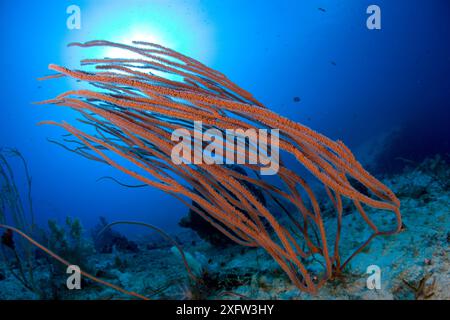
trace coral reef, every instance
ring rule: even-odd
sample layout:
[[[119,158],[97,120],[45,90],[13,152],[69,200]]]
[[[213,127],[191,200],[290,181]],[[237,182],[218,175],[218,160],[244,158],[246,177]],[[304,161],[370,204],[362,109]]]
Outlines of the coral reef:
[[[67,216],[65,223],[65,226],[60,226],[55,220],[49,220],[48,222],[49,232],[43,234],[43,242],[48,244],[47,247],[52,251],[86,270],[93,269],[86,264],[86,257],[94,253],[94,248],[91,242],[89,242],[87,238],[83,237],[83,229],[80,222],[77,218],[73,219]]]
[[[65,283],[66,275],[60,265],[70,266],[76,264],[90,270],[89,257],[93,252],[91,244],[82,235],[82,226],[78,219],[66,218],[66,227],[61,227],[54,221],[49,221],[49,230],[39,229],[34,222],[33,205],[31,193],[31,179],[25,159],[18,150],[4,147],[0,151],[0,186],[2,191],[0,195],[0,228],[3,232],[0,240],[0,267],[3,283],[8,280],[9,274],[17,282],[21,289],[27,292],[23,299],[70,299],[74,293],[69,290],[65,290],[61,283]],[[23,168],[26,185],[26,198],[19,191],[11,160],[19,160]],[[81,270],[86,281],[97,282],[114,289],[124,294],[146,299],[143,296],[130,292]],[[38,242],[32,238],[40,239],[47,244],[47,247]],[[4,299],[10,298],[6,290],[6,297],[0,297]],[[71,262],[62,257],[71,258]],[[42,251],[35,251],[36,247]],[[16,297],[13,293],[10,297]],[[41,254],[43,251],[47,256]],[[60,264],[55,264],[57,260]],[[49,255],[51,260],[47,259]]]
[[[384,182],[393,190],[401,195],[405,230],[393,237],[375,240],[353,259],[349,265],[340,275],[325,284],[315,296],[299,291],[270,257],[260,248],[250,250],[236,246],[229,246],[219,250],[202,239],[193,231],[185,232],[179,236],[186,259],[199,281],[195,281],[187,274],[179,251],[171,248],[175,245],[169,241],[169,246],[155,246],[148,250],[141,250],[138,255],[128,251],[119,253],[91,253],[84,257],[88,265],[94,266],[95,275],[134,292],[142,293],[153,299],[400,299],[450,300],[450,256],[449,247],[450,213],[450,195],[439,181],[450,173],[450,168],[442,163],[430,177],[429,166],[423,170],[417,169],[436,161],[437,157],[431,157],[417,166],[412,165],[403,172],[385,178]],[[57,294],[40,297],[67,299],[122,299],[130,297],[108,287],[88,284],[74,294],[64,292],[62,287]],[[23,285],[0,264],[0,299],[35,299],[39,297],[23,289]],[[342,245],[352,246],[353,236],[364,238],[370,234],[370,229],[353,214],[346,214],[342,220],[342,226],[351,230]],[[378,265],[382,273],[380,290],[369,290],[366,284],[369,265]],[[46,286],[57,278],[49,279],[47,263],[36,264],[35,277],[47,279]],[[428,194],[417,197],[414,189],[427,185]],[[324,219],[325,228],[332,230],[334,218],[330,215]],[[374,215],[374,220],[390,219],[382,215]],[[147,240],[143,239],[136,243],[141,247],[145,247]],[[307,265],[312,268],[315,261],[310,261]]]

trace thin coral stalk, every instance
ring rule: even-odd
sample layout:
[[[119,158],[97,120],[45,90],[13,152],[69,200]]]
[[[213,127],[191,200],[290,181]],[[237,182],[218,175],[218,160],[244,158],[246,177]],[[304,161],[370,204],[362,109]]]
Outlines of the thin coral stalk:
[[[107,225],[98,233],[97,237],[101,236],[102,233],[108,229],[116,225],[136,225],[145,227],[157,232],[159,234],[164,238],[174,245],[180,254],[186,269],[190,277],[195,281],[199,282],[201,281],[192,271],[185,254],[181,246],[167,233],[163,230],[155,226],[148,223],[132,221],[115,221]]]
[[[7,230],[10,230],[17,234],[27,241],[47,254],[61,263],[67,266],[74,265],[47,248],[36,241],[25,233],[18,229],[8,225],[0,224],[0,228]],[[87,278],[93,281],[101,284],[111,288],[120,292],[127,295],[133,296],[140,299],[148,300],[146,297],[134,292],[126,290],[120,287],[108,282],[98,278],[80,269],[81,274]]]

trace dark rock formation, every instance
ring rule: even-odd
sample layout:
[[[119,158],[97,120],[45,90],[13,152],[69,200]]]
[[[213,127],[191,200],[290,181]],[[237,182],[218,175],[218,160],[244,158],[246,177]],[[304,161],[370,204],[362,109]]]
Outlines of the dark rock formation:
[[[97,252],[102,253],[112,253],[113,249],[120,251],[136,252],[140,251],[136,243],[127,239],[125,236],[109,228],[105,230],[104,229],[108,224],[106,218],[100,216],[100,223],[95,226],[92,231],[92,236],[94,240],[94,245]],[[101,234],[98,234],[103,230],[104,230]]]

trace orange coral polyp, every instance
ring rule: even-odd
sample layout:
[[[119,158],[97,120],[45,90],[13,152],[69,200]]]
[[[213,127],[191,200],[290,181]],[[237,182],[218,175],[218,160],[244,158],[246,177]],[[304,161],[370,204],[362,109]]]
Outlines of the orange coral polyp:
[[[143,182],[172,194],[238,244],[261,247],[275,260],[299,289],[313,294],[329,279],[339,272],[376,236],[401,231],[400,203],[392,191],[362,168],[351,152],[340,140],[336,142],[300,124],[279,115],[264,106],[248,92],[240,88],[225,76],[193,59],[162,46],[145,42],[135,42],[133,47],[105,41],[92,41],[84,44],[76,43],[70,45],[82,47],[110,46],[140,54],[142,59],[89,59],[83,61],[83,65],[94,65],[99,72],[74,71],[54,64],[48,67],[59,73],[46,79],[66,76],[81,80],[103,89],[101,93],[86,89],[66,92],[55,99],[42,102],[68,106],[80,112],[86,118],[82,121],[95,127],[96,134],[88,134],[66,123],[45,122],[61,126],[79,139],[94,154],[78,151],[74,151],[91,159],[100,159]],[[248,175],[242,175],[230,167],[217,165],[174,165],[170,160],[174,142],[170,140],[170,133],[176,128],[191,129],[193,121],[203,121],[205,126],[223,131],[228,129],[273,128],[280,130],[280,151],[293,155],[323,186],[326,194],[336,211],[336,229],[334,238],[328,237],[316,192],[303,178],[280,162],[280,168],[277,175],[284,188],[259,178],[253,178],[249,174],[256,174],[259,165],[244,164]],[[348,258],[342,263],[339,245],[342,238],[343,197],[352,200],[357,211],[374,232],[355,252],[346,253]],[[397,226],[383,231],[371,220],[362,205],[389,211],[396,217]],[[279,212],[272,212],[251,193],[247,184],[253,184],[279,205]],[[324,263],[324,270],[319,274],[310,271],[304,261],[312,256],[321,257]],[[145,173],[138,173],[117,163],[106,155],[108,151],[127,159]],[[179,76],[179,81],[165,78],[155,73],[141,71],[146,69]],[[352,178],[367,188],[370,193],[362,193],[353,186],[348,177]],[[291,203],[297,212],[291,212],[282,206],[282,201]],[[133,63],[140,65],[139,71],[133,70]],[[191,205],[188,200],[195,202],[198,207]]]

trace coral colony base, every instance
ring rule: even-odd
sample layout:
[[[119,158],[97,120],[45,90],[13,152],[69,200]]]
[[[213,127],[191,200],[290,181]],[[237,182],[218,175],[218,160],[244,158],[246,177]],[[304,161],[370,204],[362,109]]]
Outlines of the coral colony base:
[[[159,45],[145,42],[134,42],[133,46],[103,41],[93,41],[85,43],[74,43],[69,46],[82,48],[104,46],[130,51],[141,56],[135,59],[87,59],[80,62],[87,70],[71,70],[54,64],[48,67],[58,73],[42,79],[68,77],[90,84],[92,88],[65,92],[57,97],[40,103],[71,107],[82,115],[83,131],[65,122],[46,121],[42,123],[61,127],[80,140],[72,151],[89,159],[108,164],[149,185],[160,189],[174,196],[229,238],[241,246],[260,248],[270,255],[297,288],[306,293],[314,294],[330,280],[338,278],[352,259],[364,250],[378,236],[395,234],[402,230],[399,200],[389,188],[365,171],[342,141],[334,141],[300,124],[278,115],[263,105],[250,94],[233,83],[224,75],[191,58]],[[178,142],[171,139],[173,131],[183,129],[195,133],[195,121],[201,121],[203,128],[214,131],[217,137],[229,130],[255,130],[257,138],[261,138],[261,130],[279,130],[279,156],[272,153],[272,163],[280,164],[275,174],[267,181],[259,174],[266,164],[246,162],[240,165],[245,174],[228,165],[176,163],[172,162],[172,153]],[[368,227],[368,234],[349,245],[341,241],[349,230],[343,222],[344,213],[353,207]],[[234,163],[239,157],[252,158],[257,147],[254,141],[245,138],[245,148],[235,148],[232,153],[218,148],[214,151]],[[17,229],[0,225],[14,231],[64,264],[70,263],[56,255]],[[142,299],[142,295],[119,288],[83,271],[84,276],[120,291]],[[302,165],[311,176],[300,176],[285,159],[293,160]],[[264,205],[249,189],[249,185],[258,190],[268,201]],[[333,225],[324,225],[324,213],[332,216]],[[118,156],[131,162],[127,167],[113,159]],[[335,213],[325,212],[329,202]],[[311,188],[311,178],[319,187]],[[373,208],[380,211],[375,215]],[[381,215],[387,219],[377,219]]]

